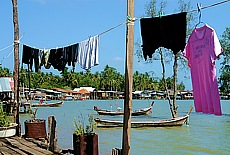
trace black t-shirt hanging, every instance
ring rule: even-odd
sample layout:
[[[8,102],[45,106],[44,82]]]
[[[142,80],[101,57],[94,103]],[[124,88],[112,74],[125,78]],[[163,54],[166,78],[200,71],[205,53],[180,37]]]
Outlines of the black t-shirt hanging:
[[[152,55],[155,51],[157,49],[160,47],[164,47],[172,50],[174,54],[178,53],[179,51],[184,49],[186,42],[186,12],[182,12],[182,13],[165,16],[152,18],[142,18],[140,21],[142,40],[143,45],[142,46],[143,54],[146,61],[147,57],[148,55],[150,59],[151,57],[152,59]]]

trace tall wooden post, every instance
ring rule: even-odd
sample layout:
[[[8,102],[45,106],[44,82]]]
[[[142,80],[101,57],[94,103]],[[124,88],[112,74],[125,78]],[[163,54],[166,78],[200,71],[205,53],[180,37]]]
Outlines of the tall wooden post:
[[[15,104],[14,109],[14,119],[17,124],[18,124],[17,128],[16,135],[20,136],[20,132],[19,127],[20,127],[19,123],[19,89],[18,85],[19,69],[19,32],[18,17],[17,0],[12,0],[13,10],[13,15],[14,33],[14,100]]]
[[[132,94],[133,78],[132,74],[133,66],[134,44],[134,20],[133,22],[134,14],[134,0],[127,0],[127,17],[130,17],[130,19],[128,19],[126,35],[126,58],[125,77],[125,90],[124,109],[123,135],[122,148],[122,155],[129,155],[130,153],[130,139],[131,123],[132,103]]]
[[[56,126],[56,120],[54,116],[49,116],[48,119],[48,131],[49,129],[48,140],[49,141],[48,150],[49,150],[53,152],[57,149],[57,141]]]

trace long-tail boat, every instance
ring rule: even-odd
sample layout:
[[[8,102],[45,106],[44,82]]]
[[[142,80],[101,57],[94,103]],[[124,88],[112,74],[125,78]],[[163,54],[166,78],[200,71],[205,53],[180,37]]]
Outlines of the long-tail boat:
[[[177,117],[175,118],[165,120],[149,121],[133,121],[131,122],[131,126],[132,128],[149,127],[168,127],[177,126],[181,126],[186,123],[187,125],[188,123],[188,119],[191,112],[193,108],[194,107],[191,107],[188,113],[184,116]],[[102,120],[98,118],[96,118],[94,119],[97,125],[97,127],[104,127],[108,128],[113,127],[123,127],[123,121],[113,120]]]
[[[62,101],[52,103],[48,103],[43,101],[44,102],[40,102],[36,104],[33,104],[30,106],[35,107],[59,107],[64,103],[63,99]]]
[[[124,115],[124,111],[122,111],[119,107],[116,111],[114,110],[109,110],[101,109],[96,106],[94,106],[94,110],[97,111],[98,114],[101,115],[107,115],[111,116]],[[147,115],[149,111],[150,112],[152,109],[152,107],[154,103],[153,101],[152,103],[149,107],[141,109],[135,110],[132,111],[132,116]]]

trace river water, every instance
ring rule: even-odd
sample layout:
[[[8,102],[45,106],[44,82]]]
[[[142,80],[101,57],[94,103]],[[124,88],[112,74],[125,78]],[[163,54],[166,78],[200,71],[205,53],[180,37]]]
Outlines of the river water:
[[[147,128],[131,128],[131,155],[149,155],[156,154],[160,155],[171,154],[178,154],[176,155],[185,154],[198,155],[209,154],[226,155],[230,153],[230,100],[221,100],[223,116],[219,116],[197,113],[193,110],[189,118],[189,125],[184,125],[181,127],[169,127]],[[72,136],[74,129],[73,120],[74,122],[74,117],[78,118],[82,115],[87,120],[90,113],[94,113],[94,118],[121,120],[123,116],[98,116],[96,112],[94,112],[93,107],[95,105],[103,109],[111,109],[115,110],[118,106],[122,108],[124,100],[85,100],[83,101],[67,101],[60,107],[39,108],[37,112],[37,118],[45,119],[47,120],[48,116],[55,116],[57,124],[58,147],[62,149],[73,149],[72,142]],[[111,155],[111,150],[116,147],[121,148],[122,144],[122,128],[96,128],[95,132],[99,135],[99,151],[100,155]],[[140,116],[132,117],[132,119],[139,120],[155,120],[171,118],[171,113],[168,105],[168,101],[164,100],[155,100],[155,104],[153,106],[152,113],[146,116]],[[179,116],[186,114],[191,106],[193,106],[193,100],[178,100],[177,103]],[[147,107],[151,104],[152,100],[133,100],[133,110]],[[29,119],[29,115],[20,115],[20,121],[22,125],[22,134],[24,131],[24,120]]]

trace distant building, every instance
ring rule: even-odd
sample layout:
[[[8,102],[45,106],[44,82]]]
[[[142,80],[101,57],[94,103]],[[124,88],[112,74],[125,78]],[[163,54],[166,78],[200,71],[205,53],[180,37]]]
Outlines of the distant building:
[[[186,90],[183,90],[179,91],[179,92],[181,96],[182,101],[183,100],[187,100],[194,99],[193,95],[193,91]]]
[[[79,87],[81,88],[76,88],[73,90],[74,98],[74,99],[79,100],[91,99],[95,99],[95,93],[94,93],[96,89],[92,87]]]
[[[13,94],[11,85],[12,85],[11,77],[1,77],[0,80],[0,100],[3,101],[8,101],[12,99],[13,99]]]

